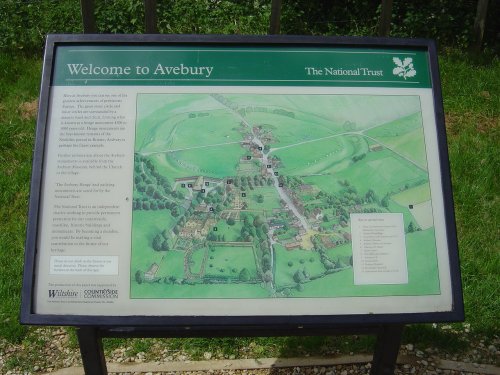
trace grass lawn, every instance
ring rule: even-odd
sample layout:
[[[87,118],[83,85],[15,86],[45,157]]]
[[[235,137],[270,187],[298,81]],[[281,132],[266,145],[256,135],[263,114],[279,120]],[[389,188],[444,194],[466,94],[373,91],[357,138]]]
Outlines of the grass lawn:
[[[203,262],[205,258],[205,255],[208,250],[207,248],[201,248],[194,250],[191,255],[190,271],[194,274],[199,274],[202,270]]]
[[[165,251],[163,256],[160,265],[157,275],[159,277],[169,277],[173,276],[178,279],[182,279],[185,277],[184,268],[184,261],[185,255],[184,251]]]
[[[344,159],[351,157],[355,151],[353,146],[348,137],[340,136],[296,145],[286,148],[273,151],[270,155],[275,155],[279,157],[283,164],[283,168],[280,168],[280,173],[287,175],[303,175],[327,172],[329,168]]]
[[[221,110],[221,104],[206,94],[138,94],[137,104],[138,120],[140,123],[136,130],[136,150],[143,151],[161,151],[167,149],[187,147],[190,145],[182,144],[176,144],[177,136],[177,132],[183,132],[185,127],[200,126],[199,120],[203,121],[211,116],[198,117],[197,115],[201,113],[210,113],[214,110]],[[201,141],[203,145],[211,142],[203,143],[203,138],[199,139],[195,138],[194,143]],[[229,127],[226,135],[230,136],[232,132]],[[225,140],[225,136],[219,133],[221,138]],[[196,117],[189,118],[190,113]]]
[[[321,190],[331,193],[339,192],[343,188],[340,182],[346,180],[350,182],[357,181],[356,188],[360,194],[364,194],[370,189],[374,190],[379,197],[383,197],[387,193],[399,191],[400,188],[404,188],[405,184],[411,184],[420,181],[427,181],[427,173],[414,166],[407,161],[388,150],[367,153],[366,157],[344,169],[336,172],[330,170],[329,174],[302,177],[305,182],[316,186]],[[387,186],[389,186],[390,191],[388,191]]]
[[[300,292],[293,290],[292,295],[298,297],[324,297],[325,295],[332,296],[371,296],[394,295],[414,295],[435,294],[439,294],[439,280],[436,270],[436,259],[433,230],[415,232],[406,236],[407,248],[407,253],[408,273],[409,277],[408,284],[388,285],[353,285],[353,270],[352,268],[317,279],[304,284],[304,291]],[[334,260],[339,257],[347,256],[350,250],[350,246],[345,245],[328,251],[328,255]]]
[[[264,298],[269,297],[269,292],[258,284],[232,283],[234,284],[206,284],[184,285],[178,285],[151,283],[143,283],[135,288],[136,293],[143,298],[171,298],[175,299],[204,298]]]
[[[178,169],[182,171],[182,176],[201,175],[218,178],[222,178],[236,175],[236,171],[238,166],[238,161],[246,152],[237,144],[229,144],[227,145],[210,147],[204,148],[202,153],[198,150],[188,150],[175,152],[166,154],[166,159]]]
[[[498,271],[500,267],[500,253],[498,245],[498,229],[500,225],[500,181],[498,177],[500,130],[500,62],[497,57],[485,65],[469,61],[464,54],[441,53],[440,64],[456,215],[466,316],[472,334],[484,334],[487,346],[499,332]],[[41,63],[40,58],[28,58],[0,52],[0,157],[0,301],[0,337],[7,346],[22,342],[34,355],[41,356],[41,348],[50,344],[52,340],[39,337],[35,328],[22,326],[18,324],[24,246],[34,134],[36,99],[39,94]],[[258,285],[243,284],[231,285],[214,285],[175,286],[166,284],[161,287],[162,296],[172,298],[188,296],[203,298],[227,297],[229,291],[244,297],[267,297],[269,293]],[[404,340],[423,348],[431,345],[455,351],[453,344],[464,334],[462,324],[456,324],[457,333],[441,330],[432,330],[433,343],[428,340],[430,329],[427,325],[411,326]],[[277,355],[291,352],[305,341],[301,339],[232,339],[230,349],[221,349],[224,355],[239,347],[248,348],[250,340],[262,348],[251,353],[266,355],[272,350]],[[313,176],[304,179],[327,191],[340,188],[336,180],[350,177],[345,175]],[[199,350],[202,354],[215,341],[205,340],[188,340],[167,341],[166,348],[185,345]],[[369,187],[377,187],[376,171],[361,168],[355,171],[365,177],[365,185],[357,190],[364,193]],[[329,286],[341,284],[343,279],[352,278],[352,271],[348,270],[317,280]],[[426,255],[413,251],[413,243],[420,245],[428,240],[424,231],[408,236],[411,252],[408,257]],[[179,165],[165,165],[168,179],[192,173]],[[157,285],[142,284],[136,291],[141,296],[158,296]],[[18,362],[19,373],[32,370],[32,364],[19,357]],[[325,341],[317,341],[308,347],[312,352],[319,351]],[[360,123],[364,117],[376,117],[377,112],[359,113]],[[330,255],[343,251],[343,247],[328,250]],[[428,289],[435,288],[430,274]],[[147,240],[142,238],[142,248],[146,250]],[[358,163],[370,161],[369,155]],[[410,269],[410,280],[413,272],[423,272]],[[314,288],[311,282],[304,288]],[[15,366],[14,358],[9,369]],[[145,118],[159,109],[155,108]],[[156,126],[153,120],[150,129]],[[236,165],[228,168],[235,171]],[[377,191],[379,197],[385,193]],[[333,114],[339,108],[332,108]],[[218,168],[220,163],[210,168]]]
[[[173,138],[173,143],[169,145],[169,149],[179,149],[207,145],[211,145],[232,142],[238,142],[242,140],[242,134],[238,131],[241,125],[239,119],[232,113],[227,110],[217,110],[208,112],[208,116],[190,118],[182,123],[177,129]]]
[[[264,186],[262,187],[257,187],[252,190],[246,190],[246,197],[241,199],[248,203],[247,209],[251,210],[264,211],[271,211],[275,209],[281,208],[280,198],[275,187]],[[259,202],[258,198],[259,194],[263,196],[263,201]]]
[[[216,235],[217,234],[218,235],[225,236],[225,241],[229,242],[234,241],[238,241],[238,239],[241,233],[242,223],[241,221],[235,221],[235,224],[231,226],[231,225],[227,224],[227,220],[219,220],[216,225],[217,229]]]
[[[425,183],[406,190],[400,193],[393,195],[391,199],[402,206],[406,206],[412,204],[416,204],[424,202],[431,198],[430,193],[430,188],[428,183]]]
[[[160,274],[164,267],[164,262],[167,252],[163,251],[155,251],[152,247],[153,238],[164,230],[171,227],[175,224],[175,220],[170,214],[169,210],[147,211],[133,211],[132,240],[131,276],[132,280],[137,270],[146,272],[153,263],[155,263],[161,266],[157,276],[165,276]],[[132,292],[136,291],[133,286]],[[135,282],[131,284],[134,286]]]
[[[319,253],[312,251],[297,249],[288,251],[282,246],[276,243],[274,246],[276,263],[275,270],[275,283],[278,288],[288,286],[292,286],[297,283],[292,279],[296,271],[306,269],[311,277],[319,275],[325,272],[325,269],[320,260]]]
[[[421,111],[416,113],[388,123],[367,131],[363,133],[378,140],[384,144],[390,147],[395,151],[407,157],[422,167],[426,168],[426,160],[424,138]]]
[[[317,123],[314,118],[307,116],[307,119],[301,118],[295,118],[269,113],[255,112],[247,113],[245,117],[251,124],[262,125],[264,129],[272,131],[275,141],[270,144],[271,147],[281,147],[302,141],[306,141],[316,139],[335,134],[336,132],[321,124]]]
[[[257,277],[257,273],[253,248],[251,247],[225,246],[214,246],[209,249],[205,276],[212,276],[237,278],[242,269],[245,268],[249,271],[251,280]],[[232,297],[236,297],[238,296],[233,294]]]

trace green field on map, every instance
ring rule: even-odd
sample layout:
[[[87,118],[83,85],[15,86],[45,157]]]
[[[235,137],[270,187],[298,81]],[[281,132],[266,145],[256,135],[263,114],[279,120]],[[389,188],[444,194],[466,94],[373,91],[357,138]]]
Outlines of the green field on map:
[[[419,295],[440,294],[434,228],[420,100],[419,96],[361,95],[214,94],[139,94],[137,98],[131,268],[131,298],[281,298]],[[393,285],[354,285],[350,217],[354,213],[374,214],[403,213],[409,283]]]

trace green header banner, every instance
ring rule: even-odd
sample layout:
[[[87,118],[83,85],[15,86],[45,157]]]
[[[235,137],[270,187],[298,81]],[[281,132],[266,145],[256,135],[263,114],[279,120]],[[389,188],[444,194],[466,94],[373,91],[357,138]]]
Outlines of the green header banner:
[[[243,47],[225,46],[211,47],[189,46],[127,46],[119,45],[98,46],[89,45],[85,46],[58,46],[56,52],[53,85],[66,86],[124,86],[128,85],[165,86],[296,86],[355,87],[431,88],[431,81],[429,71],[428,53],[422,50],[377,48],[338,47]]]

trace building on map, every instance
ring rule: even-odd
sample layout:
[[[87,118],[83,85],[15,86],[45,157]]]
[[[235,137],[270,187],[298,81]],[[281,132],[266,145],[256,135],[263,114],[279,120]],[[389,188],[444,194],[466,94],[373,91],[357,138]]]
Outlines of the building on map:
[[[159,265],[155,263],[154,262],[146,272],[145,271],[144,277],[146,281],[154,281],[157,272],[159,268]]]
[[[220,184],[223,180],[221,179],[202,176],[186,176],[188,177],[176,178],[175,181],[177,183],[192,184],[192,190],[195,191],[200,191],[205,188],[211,185],[218,184]]]
[[[193,191],[201,191],[204,187],[204,180],[203,176],[198,176],[194,183],[193,187]]]
[[[240,197],[239,195],[235,195],[233,202],[233,209],[239,210],[243,209],[243,205],[244,201],[240,199]]]
[[[209,212],[209,208],[207,204],[204,202],[203,202],[194,208],[194,212],[202,213]]]
[[[383,146],[379,144],[373,144],[372,146],[371,144],[369,148],[371,152],[375,152],[383,150]]]
[[[285,247],[287,250],[291,250],[296,249],[301,247],[301,243],[297,241],[295,242],[290,242],[285,244]]]
[[[308,184],[303,184],[299,187],[302,193],[303,192],[312,192],[313,190],[313,186]]]

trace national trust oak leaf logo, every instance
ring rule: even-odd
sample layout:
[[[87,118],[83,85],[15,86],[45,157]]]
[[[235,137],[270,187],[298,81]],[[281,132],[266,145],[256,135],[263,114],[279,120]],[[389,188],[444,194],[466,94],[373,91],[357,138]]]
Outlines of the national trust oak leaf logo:
[[[393,70],[393,74],[399,77],[403,77],[405,79],[414,77],[416,75],[416,71],[414,68],[413,63],[413,59],[410,57],[406,57],[402,62],[401,59],[397,57],[393,57],[393,61],[396,66]]]

